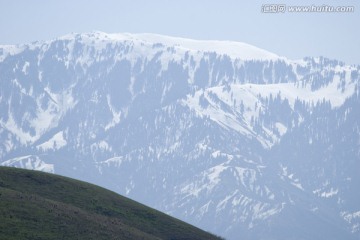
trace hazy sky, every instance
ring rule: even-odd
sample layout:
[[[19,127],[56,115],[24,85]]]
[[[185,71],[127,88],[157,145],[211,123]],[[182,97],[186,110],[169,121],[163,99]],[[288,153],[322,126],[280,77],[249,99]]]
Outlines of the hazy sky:
[[[351,64],[360,64],[360,1],[342,0],[306,1],[292,0],[283,1],[265,0],[260,1],[256,0],[243,1],[237,0],[75,0],[0,0],[0,44],[8,44],[25,43],[40,40],[49,40],[73,32],[87,32],[97,30],[110,33],[119,32],[141,33],[146,32],[198,39],[232,40],[244,42],[292,59],[296,59],[308,56],[324,56],[341,60]],[[293,5],[308,6],[320,6],[324,5],[333,6],[355,6],[355,11],[351,13],[291,13],[287,11],[283,13],[262,13],[261,9],[263,5],[269,3],[284,4],[288,7]]]

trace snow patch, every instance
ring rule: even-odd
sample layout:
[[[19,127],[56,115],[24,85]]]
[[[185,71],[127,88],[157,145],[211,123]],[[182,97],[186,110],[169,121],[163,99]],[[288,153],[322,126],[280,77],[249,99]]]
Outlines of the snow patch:
[[[26,169],[35,170],[52,173],[54,173],[54,166],[53,164],[49,164],[43,161],[37,156],[31,155],[26,155],[28,156],[23,156],[15,158],[10,159],[3,162],[0,165],[5,166],[17,167]]]
[[[331,187],[330,190],[326,191],[323,191],[323,189],[318,189],[313,191],[313,193],[320,197],[325,198],[329,198],[334,196],[338,194],[339,190],[337,189],[335,189]]]
[[[360,211],[354,212],[353,213],[344,211],[345,212],[341,212],[340,215],[345,221],[351,225],[351,232],[354,233],[360,232],[360,222],[359,224],[360,218]]]
[[[27,60],[23,66],[22,71],[26,76],[28,73],[28,71],[30,64]]]
[[[104,166],[105,165],[108,167],[112,166],[119,167],[120,167],[123,161],[124,160],[122,156],[118,156],[120,157],[113,157],[103,161],[102,161],[98,163]]]
[[[61,131],[57,133],[51,138],[47,141],[35,147],[37,148],[37,149],[45,151],[50,150],[57,150],[67,145],[67,142],[64,137],[64,133],[65,132]]]
[[[275,125],[281,137],[283,135],[287,132],[287,127],[281,123],[279,122],[278,121]]]
[[[110,111],[111,110],[113,117],[110,123],[108,123],[105,127],[105,131],[106,131],[115,126],[120,122],[121,116],[121,111],[117,112],[113,106],[111,104],[111,100],[110,95],[107,95],[107,103],[109,107]]]
[[[24,51],[25,47],[25,45],[0,45],[0,62],[5,61],[3,60],[9,56],[12,56],[20,53]]]

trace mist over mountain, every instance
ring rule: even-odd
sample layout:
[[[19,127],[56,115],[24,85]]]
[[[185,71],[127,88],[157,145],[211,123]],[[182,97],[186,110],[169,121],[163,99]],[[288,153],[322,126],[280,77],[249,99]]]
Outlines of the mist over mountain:
[[[321,57],[309,57],[299,60],[291,60],[244,43],[220,41],[201,41],[150,34],[110,34],[94,32],[81,34],[70,34],[54,40],[13,46],[0,46],[0,164],[55,173],[91,182],[112,190],[231,240],[240,239],[360,239],[360,234],[360,106],[359,89],[360,67]]]

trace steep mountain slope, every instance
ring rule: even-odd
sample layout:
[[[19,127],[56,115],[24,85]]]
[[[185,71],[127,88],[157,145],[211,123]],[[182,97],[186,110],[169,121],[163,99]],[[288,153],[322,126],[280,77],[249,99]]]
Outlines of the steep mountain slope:
[[[320,57],[294,61],[242,43],[182,39],[149,34],[108,34],[96,32],[85,34],[72,34],[52,41],[15,46],[0,46],[0,157],[2,166],[15,166],[52,172],[96,183],[230,239],[318,239],[320,235],[330,239],[357,239],[360,235],[360,195],[357,190],[360,184],[358,171],[360,167],[359,92],[360,67],[347,65],[341,62]]]
[[[97,186],[50,174],[33,171],[0,167],[0,204],[1,208],[0,223],[1,228],[0,239],[221,239],[210,234],[164,214]]]

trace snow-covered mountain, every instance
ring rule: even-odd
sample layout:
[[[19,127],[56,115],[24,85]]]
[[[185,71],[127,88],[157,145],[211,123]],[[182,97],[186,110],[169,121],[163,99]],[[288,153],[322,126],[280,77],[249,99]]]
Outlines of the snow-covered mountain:
[[[84,34],[71,34],[54,40],[14,46],[0,46],[0,164],[52,172],[92,182],[111,189],[231,240],[240,239],[360,239],[360,100],[359,96],[360,66],[350,66],[336,60],[309,57],[301,60],[291,60],[244,43],[220,41],[204,41],[176,38],[152,34],[110,34],[95,32]]]

